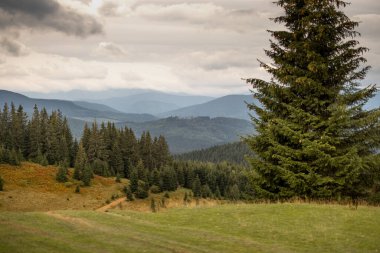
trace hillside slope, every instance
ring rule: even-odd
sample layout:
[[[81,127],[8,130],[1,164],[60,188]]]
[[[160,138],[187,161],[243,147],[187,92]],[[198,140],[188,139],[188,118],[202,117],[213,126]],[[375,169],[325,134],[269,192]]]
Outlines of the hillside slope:
[[[19,166],[13,166],[0,164],[0,175],[4,181],[4,191],[0,191],[0,211],[35,211],[62,210],[66,209],[75,210],[92,210],[104,205],[107,200],[111,199],[112,195],[123,195],[122,190],[127,180],[122,179],[124,183],[115,183],[114,178],[106,178],[94,175],[91,187],[81,187],[80,194],[75,193],[76,186],[79,182],[71,179],[69,183],[58,183],[55,179],[58,168],[54,166],[48,166],[46,167],[32,163],[26,162]],[[70,170],[70,178],[72,174]]]

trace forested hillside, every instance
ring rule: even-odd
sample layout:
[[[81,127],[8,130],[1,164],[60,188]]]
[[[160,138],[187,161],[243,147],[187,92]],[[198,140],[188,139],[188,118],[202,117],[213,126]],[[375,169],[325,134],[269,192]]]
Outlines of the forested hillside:
[[[248,163],[246,159],[247,156],[253,156],[253,152],[249,148],[247,144],[243,142],[234,142],[236,143],[231,143],[220,145],[205,149],[197,150],[191,152],[175,155],[174,158],[179,160],[188,161],[196,161],[218,163],[225,162],[244,165],[244,166],[248,166]]]

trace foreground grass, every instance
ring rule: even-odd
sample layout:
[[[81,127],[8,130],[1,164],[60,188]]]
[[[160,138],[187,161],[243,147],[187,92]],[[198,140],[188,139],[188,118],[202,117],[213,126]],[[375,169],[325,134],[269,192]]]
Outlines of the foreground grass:
[[[380,208],[360,206],[356,211],[344,206],[329,205],[295,204],[259,204],[257,205],[226,205],[198,208],[179,208],[157,213],[138,212],[122,210],[105,213],[90,211],[63,211],[22,213],[16,212],[6,212],[0,213],[0,252],[147,252],[380,252]]]

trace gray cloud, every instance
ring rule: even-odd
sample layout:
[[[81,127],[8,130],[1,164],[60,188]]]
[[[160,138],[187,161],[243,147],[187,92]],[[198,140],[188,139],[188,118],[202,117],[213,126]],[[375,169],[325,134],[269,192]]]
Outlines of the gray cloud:
[[[41,29],[48,29],[58,31],[70,35],[84,37],[102,32],[102,25],[94,18],[88,15],[81,14],[76,12],[71,9],[61,5],[57,2],[53,0],[0,0],[0,29],[18,28]]]
[[[99,14],[103,15],[104,16],[118,16],[118,15],[117,11],[119,6],[114,2],[104,2],[102,6],[98,9]]]
[[[17,41],[9,39],[10,38],[4,38],[0,40],[0,49],[7,54],[13,56],[23,56],[28,54],[28,50],[26,46]]]

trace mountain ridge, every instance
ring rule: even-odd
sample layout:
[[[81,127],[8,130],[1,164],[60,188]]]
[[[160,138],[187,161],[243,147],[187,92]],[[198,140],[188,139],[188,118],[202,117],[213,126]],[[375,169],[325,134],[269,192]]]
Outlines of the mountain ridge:
[[[37,105],[39,109],[45,108],[48,111],[56,110],[60,110],[65,116],[72,118],[88,120],[89,119],[99,119],[113,121],[132,121],[141,122],[148,121],[156,119],[153,115],[145,114],[135,114],[131,113],[129,114],[120,112],[108,111],[99,111],[92,109],[83,107],[79,105],[72,101],[63,100],[55,99],[39,99],[31,98],[27,96],[14,92],[5,90],[0,90],[0,105],[2,106],[6,103],[11,104],[12,102],[17,106],[21,104],[24,108],[24,112],[31,113],[35,105]]]

